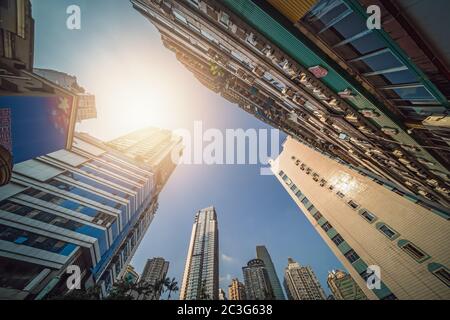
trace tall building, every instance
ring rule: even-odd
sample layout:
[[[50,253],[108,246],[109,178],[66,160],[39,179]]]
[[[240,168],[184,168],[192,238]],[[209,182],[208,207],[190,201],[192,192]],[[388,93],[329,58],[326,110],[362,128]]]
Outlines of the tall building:
[[[404,16],[416,16],[415,23],[427,27],[423,19],[416,19],[420,12],[404,1],[376,1],[383,9],[383,29],[366,29],[366,7],[373,2],[362,0],[316,1],[272,0],[268,1],[250,0],[210,0],[166,1],[131,0],[134,7],[160,31],[163,43],[176,57],[201,83],[267,124],[280,129],[297,140],[356,167],[360,167],[420,197],[448,207],[450,203],[448,129],[449,124],[447,112],[449,106],[448,65],[446,60],[434,57],[432,46],[418,45],[420,39],[433,38],[433,44],[445,48],[441,30],[421,33],[431,37],[414,36],[405,21]],[[406,5],[407,15],[400,14]],[[428,10],[424,1],[417,2]],[[400,3],[400,9],[395,11],[396,3]],[[436,4],[435,11],[442,9]]]
[[[2,64],[11,68],[32,71],[34,60],[34,20],[32,17],[32,8],[30,0],[3,0],[0,9],[0,60]],[[4,81],[3,74],[0,78],[0,82]]]
[[[219,300],[227,300],[226,294],[225,292],[221,287],[219,290],[218,296]]]
[[[140,276],[139,275],[135,270],[133,266],[129,265],[126,268],[125,272],[123,273],[122,280],[127,283],[130,284],[137,284],[139,280]]]
[[[64,88],[72,93],[77,96],[77,122],[90,119],[95,119],[97,115],[95,96],[86,92],[84,88],[79,85],[75,76],[69,75],[65,73],[53,70],[47,69],[34,68],[33,71],[36,74]]]
[[[152,167],[157,174],[157,188],[158,193],[168,180],[176,165],[173,160],[173,153],[177,153],[178,157],[182,155],[183,148],[182,143],[182,138],[173,134],[171,131],[157,128],[145,128],[121,137],[109,142],[109,146],[125,154],[130,157],[142,162]]]
[[[324,292],[311,267],[307,266],[302,266],[298,263],[293,260],[294,259],[288,258],[288,265],[285,271],[284,283],[286,291],[288,294],[289,300],[326,300],[327,298]]]
[[[169,267],[169,262],[164,259],[165,258],[157,257],[147,260],[147,261],[142,274],[140,281],[153,285],[157,284],[166,279]],[[161,294],[157,293],[151,297],[155,300],[159,300]]]
[[[327,280],[328,287],[329,287],[335,300],[368,300],[364,293],[358,285],[349,274],[341,270],[334,270],[329,273]]]
[[[256,249],[257,258],[262,260],[264,262],[269,278],[274,295],[276,300],[285,300],[285,296],[278,277],[276,270],[271,258],[270,254],[265,246],[257,246]]]
[[[239,281],[239,279],[235,278],[237,279],[232,279],[232,281],[228,288],[228,294],[229,300],[246,300],[246,295],[245,288],[244,284]]]
[[[70,276],[75,272],[80,272],[81,288],[86,288],[97,284],[101,289],[102,296],[106,296],[116,280],[121,279],[126,271],[131,259],[155,214],[158,204],[155,175],[152,168],[134,160],[111,148],[104,143],[86,134],[77,134],[69,151],[64,149],[17,164],[10,183],[0,188],[0,299],[44,299],[50,296],[62,296],[70,289]]]
[[[338,162],[288,137],[284,144],[282,153],[271,165],[277,178],[325,242],[340,261],[369,299],[450,299],[449,272],[450,258],[447,244],[450,240],[449,211],[434,203],[419,198],[376,176],[365,170],[360,170]],[[382,278],[375,282],[381,285],[370,291],[366,282],[370,273],[367,266],[379,266]],[[371,279],[376,278],[377,273]]]
[[[4,0],[0,6],[0,150],[0,185],[5,185],[11,180],[13,165],[64,148],[69,148],[72,142],[77,110],[77,97],[71,92],[33,73],[34,47],[34,22],[31,12],[31,2],[27,0]]]
[[[193,226],[190,243],[187,256],[180,296],[180,300],[218,300],[219,286],[219,261],[218,257],[219,239],[217,217],[216,211],[214,207],[208,207],[197,212]]]
[[[264,263],[261,259],[253,259],[248,262],[246,266],[242,268],[243,272],[245,286],[246,298],[248,300],[274,300],[275,298],[268,273]]]

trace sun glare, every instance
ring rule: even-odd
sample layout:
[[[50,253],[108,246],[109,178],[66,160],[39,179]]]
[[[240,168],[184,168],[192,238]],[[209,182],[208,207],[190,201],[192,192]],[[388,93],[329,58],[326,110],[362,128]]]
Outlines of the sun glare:
[[[164,65],[158,64],[147,57],[135,56],[118,58],[117,53],[113,54],[104,53],[104,57],[99,59],[100,63],[90,70],[92,81],[85,86],[95,93],[98,115],[97,119],[80,124],[78,128],[81,131],[86,131],[97,137],[105,139],[111,139],[138,129],[151,126],[169,129],[176,129],[177,122],[175,118],[180,119],[187,113],[185,106],[187,101],[194,101],[191,90],[184,85],[177,84],[174,82],[190,83],[193,79],[186,79],[178,74],[176,78],[166,70]],[[118,65],[117,61],[124,61]],[[179,88],[174,92],[174,87]]]

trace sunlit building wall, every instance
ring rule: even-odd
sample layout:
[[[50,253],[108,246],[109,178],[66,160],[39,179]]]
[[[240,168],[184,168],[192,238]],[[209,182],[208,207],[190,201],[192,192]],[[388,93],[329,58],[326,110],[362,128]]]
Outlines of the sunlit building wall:
[[[176,165],[176,156],[182,157],[183,147],[181,137],[174,135],[171,131],[157,128],[150,127],[136,131],[118,138],[108,143],[108,145],[132,158],[149,166],[157,173],[156,180],[158,193],[168,180]]]
[[[246,297],[245,288],[244,284],[239,281],[239,279],[235,278],[237,279],[232,279],[232,281],[228,288],[228,292],[229,300],[246,300]]]
[[[317,151],[309,148],[289,137],[284,144],[282,153],[272,164],[274,174],[336,256],[342,263],[364,293],[370,299],[449,299],[449,260],[448,245],[450,238],[449,216],[447,212],[436,210],[428,210],[416,204],[416,199],[411,195],[399,193],[391,185],[363,172],[359,173],[344,164],[340,164]],[[369,289],[366,282],[368,278],[368,266],[379,266],[381,273],[380,288]]]
[[[191,238],[186,261],[180,295],[180,300],[218,300],[219,288],[219,268],[218,253],[219,247],[218,243],[219,239],[217,219],[217,215],[214,207],[208,207],[197,212],[192,230]]]

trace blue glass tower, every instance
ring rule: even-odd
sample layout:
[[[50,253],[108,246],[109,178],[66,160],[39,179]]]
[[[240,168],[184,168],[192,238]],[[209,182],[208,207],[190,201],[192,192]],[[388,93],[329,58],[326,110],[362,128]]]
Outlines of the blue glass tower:
[[[132,257],[154,216],[157,206],[155,174],[150,167],[126,157],[100,141],[87,135],[76,135],[71,151],[63,149],[16,165],[11,183],[0,188],[0,298],[25,299],[42,299],[52,295],[60,295],[69,291],[68,280],[74,267],[80,271],[81,287],[88,287],[95,284],[100,286],[102,294],[106,295],[115,281],[123,276]]]

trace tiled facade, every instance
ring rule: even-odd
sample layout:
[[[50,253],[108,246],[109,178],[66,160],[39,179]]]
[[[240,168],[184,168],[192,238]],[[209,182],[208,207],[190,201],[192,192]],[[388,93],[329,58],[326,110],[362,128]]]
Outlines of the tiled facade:
[[[448,279],[449,262],[448,247],[449,239],[448,212],[428,210],[416,204],[412,195],[399,194],[383,186],[366,175],[358,174],[352,170],[293,140],[288,138],[278,159],[272,163],[273,172],[320,235],[350,273],[369,299],[448,299],[450,294]],[[371,264],[381,268],[381,289],[369,290],[366,283],[367,269]]]

